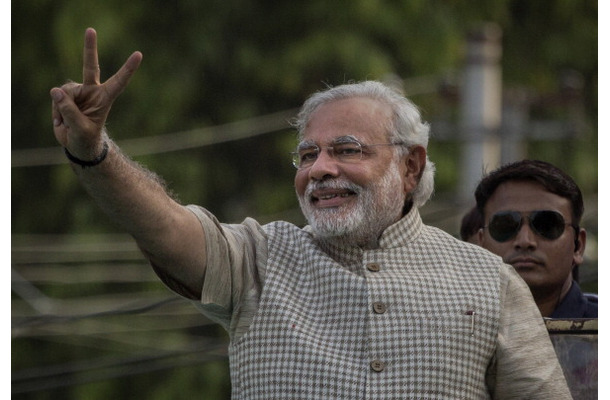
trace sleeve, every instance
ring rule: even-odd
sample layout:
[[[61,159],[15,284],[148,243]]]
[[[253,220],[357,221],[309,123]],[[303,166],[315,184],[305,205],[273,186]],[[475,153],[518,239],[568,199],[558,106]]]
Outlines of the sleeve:
[[[490,369],[489,383],[493,398],[498,400],[511,399],[572,399],[570,392],[541,315],[534,301],[529,288],[513,268],[508,265],[501,269],[501,312],[499,324],[498,342],[494,362]]]
[[[247,329],[257,307],[265,271],[267,253],[266,236],[260,225],[250,217],[241,224],[222,224],[208,211],[202,207],[190,205],[187,207],[200,219],[206,240],[206,266],[201,296],[201,300],[193,303],[201,312],[213,321],[222,325],[233,337],[236,330],[243,331]]]

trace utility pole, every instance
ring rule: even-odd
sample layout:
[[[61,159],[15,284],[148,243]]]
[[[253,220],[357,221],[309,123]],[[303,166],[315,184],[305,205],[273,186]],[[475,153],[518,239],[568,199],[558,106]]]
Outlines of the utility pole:
[[[501,133],[501,163],[504,164],[521,160],[526,157],[526,133],[528,129],[530,100],[528,94],[525,89],[517,88],[506,90],[504,97],[502,126]]]
[[[501,29],[496,24],[486,24],[468,34],[466,62],[463,78],[460,123],[460,131],[462,147],[460,170],[461,174],[458,192],[459,200],[466,203],[472,202],[474,190],[483,173],[495,168],[500,165],[501,154],[500,141],[500,134],[502,107],[501,47]]]

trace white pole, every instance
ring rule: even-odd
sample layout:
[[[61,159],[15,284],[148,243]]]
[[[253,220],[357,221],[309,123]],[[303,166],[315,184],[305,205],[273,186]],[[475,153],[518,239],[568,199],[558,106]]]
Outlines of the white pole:
[[[458,194],[462,202],[472,202],[474,190],[483,173],[499,166],[501,154],[499,133],[501,124],[502,94],[502,82],[500,61],[502,49],[501,44],[501,30],[496,24],[486,24],[479,29],[471,33],[468,38],[466,63],[463,79],[461,118],[460,129],[462,143],[461,166],[461,179]]]

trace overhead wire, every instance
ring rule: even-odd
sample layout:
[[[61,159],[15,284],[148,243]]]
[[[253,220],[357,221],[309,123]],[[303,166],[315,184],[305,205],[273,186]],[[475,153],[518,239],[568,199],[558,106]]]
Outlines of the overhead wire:
[[[157,154],[202,147],[217,144],[240,140],[291,128],[291,121],[297,114],[300,108],[293,108],[273,113],[219,125],[152,136],[120,140],[116,142],[122,150],[130,156],[137,156]],[[11,168],[58,165],[66,163],[65,155],[58,146],[41,148],[17,149],[11,151]],[[385,82],[411,96],[432,93],[438,91],[441,80],[452,74],[452,70],[443,75],[428,75],[404,79],[394,76],[388,76]]]
[[[193,341],[182,349],[170,351],[155,351],[128,357],[106,357],[77,361],[72,361],[62,364],[48,365],[13,371],[11,375],[12,390],[13,394],[47,390],[104,380],[120,378],[132,375],[146,373],[195,364],[202,364],[210,361],[221,360],[226,360],[226,348],[227,344],[225,339],[207,339]]]
[[[295,116],[298,109],[290,109],[275,113],[242,120],[220,125],[139,138],[127,139],[117,141],[118,146],[127,154],[131,156],[137,156],[157,154],[202,147],[210,145],[240,140],[290,128],[289,120]],[[63,151],[57,146],[43,148],[19,149],[11,151],[11,167],[25,167],[57,165],[67,163]]]
[[[144,313],[167,304],[173,303],[185,300],[177,296],[171,296],[142,306],[122,308],[78,315],[60,315],[45,313],[30,317],[19,317],[19,321],[12,323],[14,329],[61,322],[68,322],[81,320],[91,318],[111,316],[137,314]]]

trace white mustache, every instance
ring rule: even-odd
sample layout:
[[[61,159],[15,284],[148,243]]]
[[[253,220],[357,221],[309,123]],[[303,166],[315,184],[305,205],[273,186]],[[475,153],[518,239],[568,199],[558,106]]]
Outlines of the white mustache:
[[[312,194],[315,190],[336,189],[344,190],[348,190],[358,194],[364,189],[360,186],[349,181],[337,179],[333,179],[331,180],[309,182],[306,188],[305,193],[305,198],[311,198]]]

